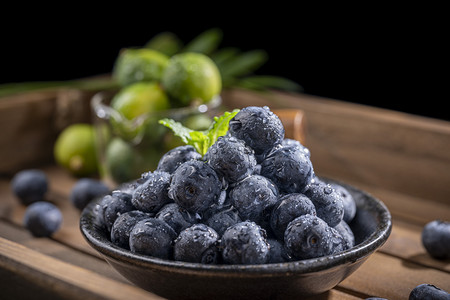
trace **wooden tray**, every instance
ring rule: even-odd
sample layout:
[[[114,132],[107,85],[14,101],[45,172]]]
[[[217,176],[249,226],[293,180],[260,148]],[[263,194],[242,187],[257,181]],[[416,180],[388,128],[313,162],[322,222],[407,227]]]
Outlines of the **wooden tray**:
[[[387,243],[353,274],[331,291],[314,299],[363,299],[372,295],[392,299],[407,299],[410,291],[420,283],[432,283],[450,292],[450,262],[432,259],[421,246],[420,235],[424,224],[435,219],[450,220],[450,136],[450,123],[386,110],[300,94],[289,94],[276,92],[259,93],[242,90],[228,90],[223,93],[224,104],[230,108],[252,105],[265,105],[289,114],[295,109],[298,124],[289,126],[289,135],[301,139],[311,152],[311,157],[317,174],[346,182],[367,191],[383,201],[391,211],[393,218],[393,231]],[[89,99],[93,94],[72,90],[49,93],[31,93],[0,100],[0,116],[2,131],[0,152],[5,159],[0,164],[0,241],[0,284],[2,299],[140,299],[159,299],[159,297],[135,287],[112,269],[83,239],[78,228],[79,213],[69,202],[68,195],[76,179],[52,163],[52,143],[60,129],[72,122],[89,121]],[[51,238],[33,238],[22,226],[24,208],[11,193],[10,184],[11,177],[18,169],[38,166],[49,175],[51,188],[47,199],[57,204],[63,210],[64,222],[61,230]],[[69,119],[61,118],[61,109],[72,105],[81,109]],[[14,126],[6,126],[6,121],[13,122]],[[21,118],[13,119],[13,113]]]

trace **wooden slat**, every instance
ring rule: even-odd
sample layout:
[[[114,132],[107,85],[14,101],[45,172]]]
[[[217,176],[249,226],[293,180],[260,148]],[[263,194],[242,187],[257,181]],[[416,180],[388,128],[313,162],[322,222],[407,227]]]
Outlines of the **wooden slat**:
[[[161,299],[161,298],[129,284],[124,283],[107,278],[96,273],[59,260],[0,237],[0,253],[2,258],[0,265],[4,269],[13,271],[16,275],[24,278],[24,280],[30,281],[39,286],[44,290],[50,290],[57,298],[62,297],[68,299]],[[20,293],[26,293],[26,291],[17,291]],[[31,299],[34,295],[27,295]]]
[[[377,252],[370,257],[358,270],[342,282],[339,286],[343,287],[350,290],[366,294],[370,296],[374,296],[386,298],[390,300],[401,300],[408,299],[409,294],[413,288],[420,284],[425,283],[433,284],[447,291],[450,291],[450,273],[428,268],[414,263],[408,262]]]

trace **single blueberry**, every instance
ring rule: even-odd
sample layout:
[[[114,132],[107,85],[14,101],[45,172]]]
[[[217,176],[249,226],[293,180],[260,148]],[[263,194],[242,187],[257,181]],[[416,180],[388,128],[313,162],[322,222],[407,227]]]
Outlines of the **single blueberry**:
[[[260,155],[268,151],[276,145],[281,143],[284,138],[285,130],[281,120],[267,107],[262,107],[250,106],[242,109],[229,121],[229,131],[230,135],[242,140],[255,151],[255,154]]]
[[[450,222],[447,222],[439,220],[435,220],[430,222],[425,225],[422,231],[421,237],[422,243],[428,253],[433,257],[439,259],[443,259],[450,258]]]
[[[222,185],[215,171],[205,162],[196,160],[192,160],[185,162],[179,166],[173,174],[168,193],[169,197],[175,201],[180,206],[192,213],[202,213],[215,203],[217,203],[221,193],[221,189]]]
[[[129,249],[129,239],[130,233],[136,223],[140,221],[151,217],[151,215],[138,210],[126,212],[117,217],[117,218],[113,224],[111,230],[111,241],[115,244],[125,249]]]
[[[221,239],[222,255],[224,263],[229,264],[263,264],[268,262],[270,256],[269,249],[270,247],[267,241],[265,230],[255,223],[249,221],[245,221],[236,224],[228,228],[224,233]]]
[[[38,201],[42,201],[48,189],[48,179],[46,175],[43,171],[35,169],[28,169],[16,173],[12,179],[11,184],[13,193],[18,197],[22,204],[27,205]]]
[[[184,146],[179,146],[172,149],[165,153],[160,159],[157,167],[157,171],[162,171],[167,172],[171,174],[184,162],[195,159],[198,160],[202,158],[201,154],[198,153],[193,146],[189,145],[182,145]]]
[[[450,300],[450,294],[446,291],[434,285],[430,284],[421,284],[417,286],[410,292],[409,299],[410,300],[421,300],[425,299],[438,300]]]
[[[316,215],[316,210],[314,205],[310,199],[303,194],[299,193],[294,193],[292,194],[287,194],[282,196],[277,203],[274,208],[271,214],[270,223],[271,228],[273,232],[278,239],[282,241],[284,238],[284,233],[288,224],[293,220],[298,217],[305,214]]]
[[[140,185],[133,191],[132,196],[132,202],[135,207],[140,210],[151,213],[156,213],[160,209],[166,204],[172,202],[168,195],[168,190],[170,183],[171,177],[169,173],[161,171],[155,171],[147,175],[145,182]]]
[[[82,210],[89,202],[98,197],[103,196],[109,193],[110,191],[107,185],[101,181],[96,179],[90,178],[80,178],[75,184],[72,188],[70,193],[69,198],[71,202],[77,209]]]
[[[344,212],[344,206],[343,201],[341,195],[334,190],[331,185],[323,181],[316,178],[316,179],[310,182],[305,191],[304,194],[311,199],[316,208],[317,216],[327,222],[329,226],[333,227],[339,224],[343,220]]]
[[[345,222],[350,223],[353,219],[356,213],[357,208],[356,207],[356,203],[352,195],[346,188],[339,184],[335,183],[330,183],[331,187],[335,189],[338,194],[340,195],[343,201],[344,210],[344,214],[343,218]]]
[[[284,240],[287,254],[294,259],[306,259],[320,257],[336,253],[343,250],[343,239],[337,231],[333,228],[328,226],[328,224],[317,216],[309,215],[302,215],[289,223],[285,232]]]
[[[176,232],[168,224],[161,220],[154,218],[147,218],[136,223],[131,232],[129,241],[130,249],[133,252],[146,255],[164,259],[168,259],[172,258],[173,252],[173,242],[177,236]]]
[[[218,233],[210,227],[201,223],[197,223],[183,230],[175,240],[174,245],[174,260],[207,264],[215,264],[218,262],[219,252],[217,245],[219,237]]]
[[[242,221],[238,214],[238,213],[235,208],[231,207],[228,208],[223,210],[216,213],[209,218],[206,222],[206,224],[215,230],[219,235],[220,236],[222,236],[226,229],[231,226]]]
[[[164,221],[175,230],[176,233],[178,234],[183,230],[191,226],[199,221],[199,218],[197,218],[175,203],[169,203],[162,207],[160,211],[156,214],[156,218]]]
[[[333,228],[340,232],[338,233],[342,236],[344,243],[343,245],[345,250],[352,248],[355,244],[355,239],[354,234],[352,230],[348,224],[343,220]]]
[[[45,237],[50,236],[57,231],[60,227],[62,223],[63,219],[61,211],[53,204],[49,202],[42,201],[38,201],[29,205],[26,210],[24,216],[23,221],[24,225],[34,236],[39,237]]]
[[[250,148],[241,140],[236,139],[235,137],[225,136],[221,136],[208,150],[205,155],[205,159],[208,163],[217,173],[220,177],[225,179],[229,183],[234,183],[254,173],[257,165],[256,159],[254,155],[254,151]]]
[[[269,222],[270,214],[274,206],[278,200],[278,189],[269,179],[260,175],[251,175],[239,182],[230,190],[229,195],[231,203],[237,210],[241,219],[255,222],[261,225],[264,222]]]
[[[282,146],[276,148],[274,151],[270,152],[267,156],[261,163],[261,170],[260,174],[272,180],[278,187],[281,193],[302,193],[304,189],[314,176],[314,170],[311,161],[300,148],[293,146]]]
[[[100,202],[99,213],[102,214],[102,217],[98,218],[98,221],[102,221],[104,226],[108,232],[110,232],[113,224],[118,216],[129,211],[136,210],[131,201],[132,196],[129,194],[118,190],[111,192],[113,193],[104,196]]]

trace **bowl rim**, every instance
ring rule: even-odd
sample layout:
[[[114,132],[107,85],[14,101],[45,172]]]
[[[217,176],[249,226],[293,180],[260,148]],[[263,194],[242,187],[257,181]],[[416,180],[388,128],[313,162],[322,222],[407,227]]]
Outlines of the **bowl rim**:
[[[331,255],[309,259],[287,262],[250,265],[222,264],[204,264],[162,259],[134,253],[129,250],[120,247],[112,243],[109,239],[103,238],[100,240],[96,238],[94,220],[93,214],[95,207],[101,199],[100,197],[93,201],[82,211],[80,219],[80,229],[88,244],[102,254],[107,260],[112,259],[119,262],[126,262],[127,264],[154,269],[164,269],[172,272],[193,273],[224,275],[234,274],[240,276],[255,274],[262,276],[274,276],[277,274],[306,274],[326,270],[330,270],[341,265],[352,264],[365,258],[385,243],[391,233],[392,227],[391,215],[388,209],[384,203],[368,193],[350,185],[333,180],[329,180],[340,184],[354,192],[363,194],[364,198],[370,202],[370,211],[375,211],[378,222],[376,229],[367,239],[350,249]]]

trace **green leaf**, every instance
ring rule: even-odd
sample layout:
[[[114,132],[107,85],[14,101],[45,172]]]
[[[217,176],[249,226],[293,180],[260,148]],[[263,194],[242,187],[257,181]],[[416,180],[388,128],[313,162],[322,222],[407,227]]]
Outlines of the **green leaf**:
[[[263,50],[252,50],[237,55],[232,58],[228,60],[228,62],[222,64],[221,75],[226,78],[231,77],[237,77],[247,75],[258,69],[260,67],[267,61],[268,57],[267,53]]]
[[[276,76],[249,76],[239,80],[239,81],[235,82],[235,85],[241,87],[251,89],[256,89],[261,90],[271,88],[283,90],[287,91],[298,92],[303,91],[303,87],[297,83],[291,80],[282,77]]]
[[[182,50],[182,52],[199,52],[204,54],[209,55],[218,48],[218,46],[222,40],[223,35],[222,31],[218,28],[213,28],[208,30],[207,30],[202,33],[188,43]]]
[[[167,55],[167,56],[171,56],[180,51],[183,45],[182,41],[172,32],[162,32],[156,35],[145,44],[145,48],[149,48],[163,53]]]
[[[159,120],[159,123],[169,128],[173,131],[175,135],[180,137],[183,142],[188,145],[192,145],[196,150],[199,153],[203,156],[205,155],[209,148],[211,146],[216,142],[219,137],[224,135],[228,132],[229,122],[239,111],[239,109],[236,109],[231,112],[225,112],[222,116],[218,117],[214,117],[214,121],[208,129],[204,131],[195,131],[191,129],[186,127],[180,123],[175,121],[172,119],[167,119],[167,118]]]

